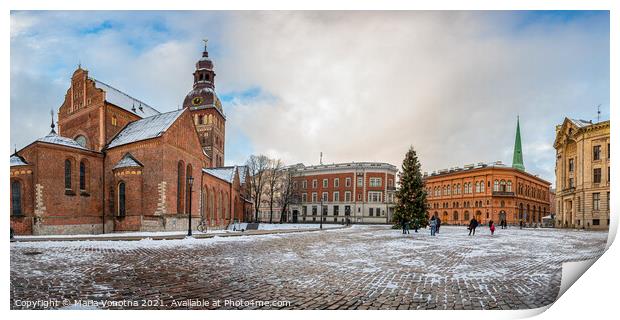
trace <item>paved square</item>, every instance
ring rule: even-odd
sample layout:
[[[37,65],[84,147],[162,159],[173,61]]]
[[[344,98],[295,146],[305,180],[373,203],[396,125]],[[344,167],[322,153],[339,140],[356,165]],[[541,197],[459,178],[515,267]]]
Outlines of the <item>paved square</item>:
[[[438,237],[431,237],[428,230],[406,236],[386,226],[355,226],[345,229],[291,234],[205,239],[170,240],[50,242],[12,243],[10,251],[11,309],[27,308],[23,301],[88,301],[135,301],[139,306],[99,305],[98,308],[153,309],[187,308],[258,309],[519,309],[540,307],[554,302],[559,289],[562,262],[596,258],[604,252],[607,233],[569,230],[539,229],[498,229],[493,237],[486,227],[479,227],[475,236],[468,237],[466,227],[442,226]],[[234,305],[196,305],[190,301],[237,301]],[[256,301],[281,301],[279,305],[263,306]]]

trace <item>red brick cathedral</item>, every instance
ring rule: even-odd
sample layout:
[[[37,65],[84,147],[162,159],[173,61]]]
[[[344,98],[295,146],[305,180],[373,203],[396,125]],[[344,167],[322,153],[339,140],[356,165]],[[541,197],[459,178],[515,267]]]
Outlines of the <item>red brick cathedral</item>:
[[[195,227],[201,219],[206,219],[211,227],[222,228],[235,219],[244,220],[252,211],[248,188],[246,184],[247,168],[243,166],[224,167],[225,117],[221,103],[215,92],[215,75],[213,63],[205,49],[193,72],[194,87],[186,96],[181,110],[162,113],[146,103],[89,76],[88,71],[80,67],[73,73],[70,86],[58,111],[58,129],[52,120],[50,133],[13,154],[10,159],[11,205],[11,226],[17,234],[58,234],[105,233],[123,231],[156,231],[187,230],[189,215]]]

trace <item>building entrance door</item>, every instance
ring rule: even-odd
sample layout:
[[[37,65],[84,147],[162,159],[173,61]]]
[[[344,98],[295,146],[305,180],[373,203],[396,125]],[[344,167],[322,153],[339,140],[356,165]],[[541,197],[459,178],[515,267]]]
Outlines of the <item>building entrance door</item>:
[[[499,216],[499,222],[504,221],[506,221],[506,215],[505,211],[501,210],[503,211],[500,211]]]
[[[298,221],[298,210],[293,210],[292,217],[293,223],[297,223]]]

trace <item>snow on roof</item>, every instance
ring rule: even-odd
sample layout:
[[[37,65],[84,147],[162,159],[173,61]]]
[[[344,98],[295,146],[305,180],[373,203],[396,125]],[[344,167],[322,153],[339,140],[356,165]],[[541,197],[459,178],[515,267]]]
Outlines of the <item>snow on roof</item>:
[[[126,153],[113,168],[114,169],[130,167],[143,167],[143,165],[129,153]]]
[[[113,140],[109,143],[107,148],[111,148],[126,144],[161,136],[176,120],[184,111],[184,109],[174,111],[160,114],[135,121],[128,124],[124,129],[119,132]]]
[[[240,184],[244,184],[245,182],[247,170],[247,166],[238,166],[238,168]]]
[[[102,89],[106,92],[105,97],[106,101],[124,109],[143,118],[144,118],[160,114],[156,109],[137,99],[132,97],[125,93],[111,86],[93,78],[88,78],[95,82],[96,87]]]
[[[12,154],[10,158],[10,167],[15,166],[28,165],[28,164],[23,158],[16,154]]]
[[[592,121],[588,121],[580,119],[570,119],[575,125],[581,128],[587,126],[592,125]]]
[[[218,178],[228,182],[232,184],[236,170],[236,166],[231,166],[229,167],[225,167],[207,168],[203,168],[203,172],[207,173]]]
[[[41,142],[59,145],[76,148],[84,150],[90,150],[80,145],[79,143],[72,139],[65,137],[60,136],[54,132],[53,131],[44,137],[38,139],[35,141]]]

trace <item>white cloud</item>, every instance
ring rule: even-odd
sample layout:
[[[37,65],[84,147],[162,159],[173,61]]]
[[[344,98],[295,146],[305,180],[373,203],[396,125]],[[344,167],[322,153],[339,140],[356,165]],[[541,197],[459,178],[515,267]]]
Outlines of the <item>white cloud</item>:
[[[399,166],[409,145],[415,146],[424,169],[429,171],[473,162],[502,160],[511,164],[517,113],[520,117],[526,168],[553,183],[554,150],[550,148],[554,135],[554,125],[560,123],[564,116],[594,118],[596,105],[602,103],[608,115],[609,101],[609,32],[608,15],[589,15],[567,20],[543,18],[526,20],[519,13],[451,12],[256,12],[92,13],[60,13],[47,14],[44,24],[28,22],[31,14],[12,15],[12,36],[12,85],[37,74],[36,65],[61,65],[52,78],[68,78],[78,59],[87,65],[92,75],[165,110],[175,109],[191,86],[191,75],[201,39],[208,36],[217,74],[217,87],[220,94],[261,88],[257,97],[235,99],[225,107],[228,116],[227,141],[240,141],[241,137],[249,137],[249,144],[227,145],[228,161],[243,162],[243,154],[239,148],[280,157],[288,163],[316,164],[322,151],[326,162],[365,161],[385,161]],[[19,85],[12,89],[12,110],[22,119],[23,113],[15,108],[17,104],[37,104],[23,95],[31,88]],[[110,19],[114,28],[90,35],[77,34],[74,28],[92,28],[92,16],[97,16],[96,24]],[[34,84],[52,98],[46,108],[57,107],[66,87],[67,79],[61,89],[44,89],[44,80]],[[12,140],[33,139],[12,130]],[[165,25],[164,31],[149,27],[155,23]]]

